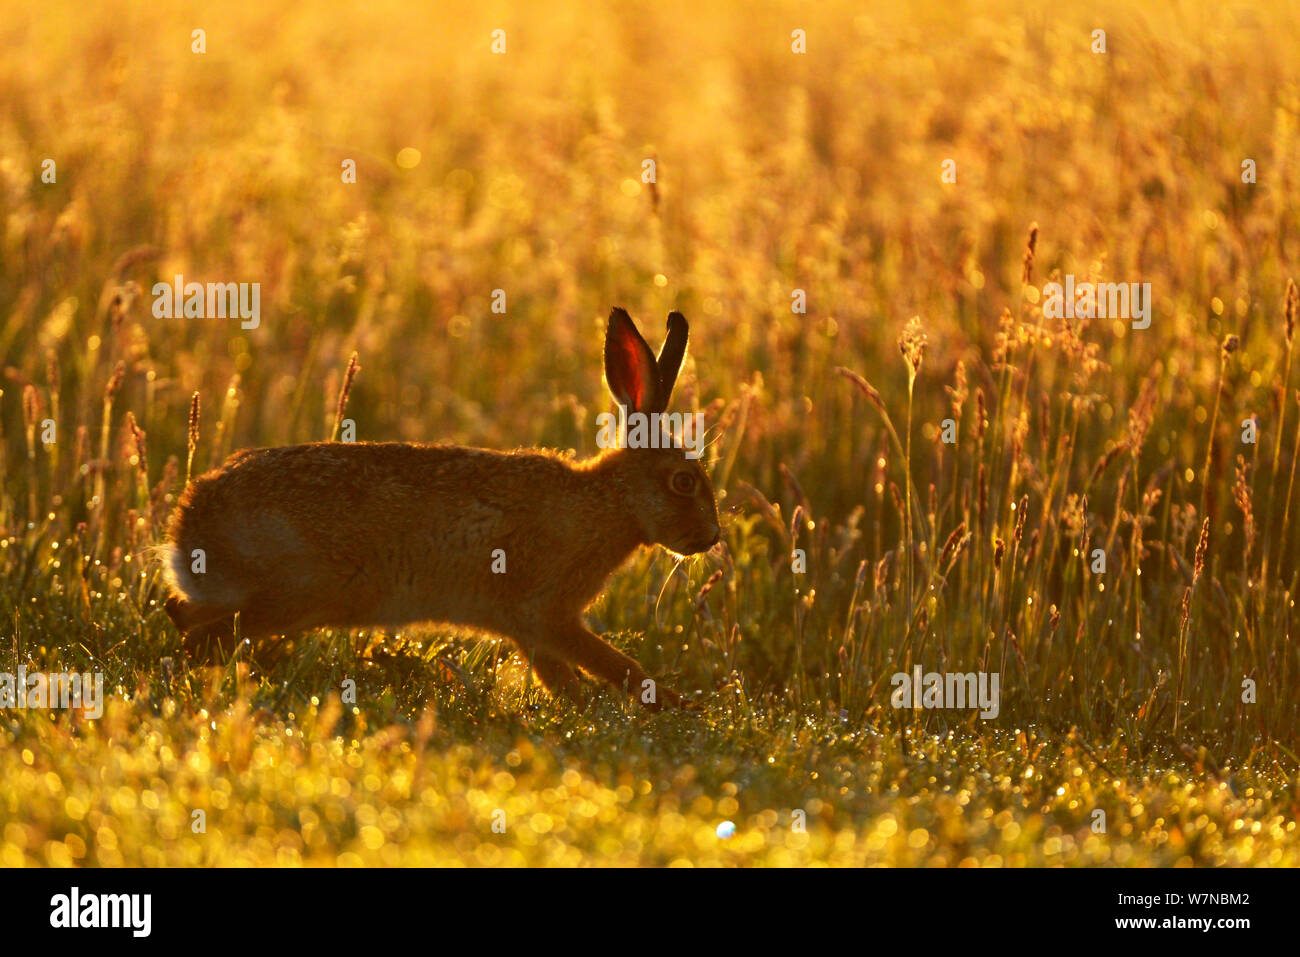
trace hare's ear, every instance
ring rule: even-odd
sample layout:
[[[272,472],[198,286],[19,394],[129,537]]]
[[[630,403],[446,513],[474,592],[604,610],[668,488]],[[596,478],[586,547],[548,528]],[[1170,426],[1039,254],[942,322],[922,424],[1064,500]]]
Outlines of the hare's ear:
[[[614,307],[610,313],[604,347],[605,374],[609,389],[618,402],[628,408],[629,412],[649,413],[662,410],[664,406],[659,369],[653,353],[636,328],[631,318],[623,308]]]
[[[666,408],[686,352],[689,329],[684,315],[676,311],[669,313],[666,338],[657,359],[657,363],[662,393],[662,405]]]

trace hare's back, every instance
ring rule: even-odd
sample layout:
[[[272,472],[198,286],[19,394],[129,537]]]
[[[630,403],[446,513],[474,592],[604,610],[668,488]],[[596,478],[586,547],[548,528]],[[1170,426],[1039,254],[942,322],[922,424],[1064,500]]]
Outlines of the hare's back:
[[[322,443],[242,451],[190,485],[172,524],[171,578],[176,586],[192,598],[228,604],[261,587],[319,590],[358,584],[360,579],[417,583],[434,574],[456,580],[488,566],[483,557],[511,542],[523,530],[543,525],[550,489],[566,480],[567,466],[549,456],[498,452],[460,447],[387,443]],[[191,574],[186,564],[198,549],[211,558],[203,575]]]
[[[472,448],[398,443],[321,443],[243,451],[235,455],[221,468],[198,479],[183,503],[183,510],[199,515],[224,513],[227,518],[276,515],[275,524],[286,523],[308,538],[321,533],[332,543],[361,529],[382,529],[389,537],[399,535],[419,517],[450,519],[463,510],[472,513],[481,508],[505,510],[527,509],[528,501],[518,497],[511,476],[515,456]]]

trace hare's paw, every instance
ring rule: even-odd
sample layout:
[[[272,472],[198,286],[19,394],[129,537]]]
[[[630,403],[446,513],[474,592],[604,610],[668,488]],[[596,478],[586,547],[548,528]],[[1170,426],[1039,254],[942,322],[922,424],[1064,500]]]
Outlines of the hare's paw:
[[[701,713],[704,709],[700,703],[689,698],[683,696],[678,707],[684,711],[695,713]]]
[[[235,650],[234,632],[232,623],[218,622],[192,628],[183,634],[182,646],[189,661],[196,665],[224,665]]]

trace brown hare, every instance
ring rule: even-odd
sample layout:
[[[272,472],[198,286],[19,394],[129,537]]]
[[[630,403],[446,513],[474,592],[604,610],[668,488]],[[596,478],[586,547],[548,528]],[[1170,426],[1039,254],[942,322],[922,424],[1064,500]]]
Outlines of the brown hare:
[[[583,613],[610,577],[638,547],[659,544],[683,556],[707,550],[719,540],[720,528],[712,486],[699,462],[676,442],[635,443],[662,447],[613,447],[581,462],[538,448],[505,452],[445,445],[326,442],[239,452],[186,487],[169,526],[166,572],[172,594],[164,605],[191,653],[233,651],[236,612],[242,637],[254,639],[324,626],[394,626],[427,621],[508,638],[520,646],[548,691],[571,693],[579,688],[575,667],[627,691],[651,708],[683,703],[680,694],[652,682],[637,662],[614,648],[584,626]],[[670,313],[666,338],[657,359],[624,309],[610,313],[604,347],[605,374],[611,394],[629,412],[664,412],[685,354],[689,327],[681,313]]]

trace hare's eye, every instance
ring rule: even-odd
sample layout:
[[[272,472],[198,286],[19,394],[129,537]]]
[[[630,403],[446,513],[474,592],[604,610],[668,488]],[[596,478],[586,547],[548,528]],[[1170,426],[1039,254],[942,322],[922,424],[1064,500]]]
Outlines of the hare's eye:
[[[684,495],[688,495],[693,493],[695,486],[695,478],[690,472],[680,471],[673,474],[671,481],[671,487],[674,492]]]

